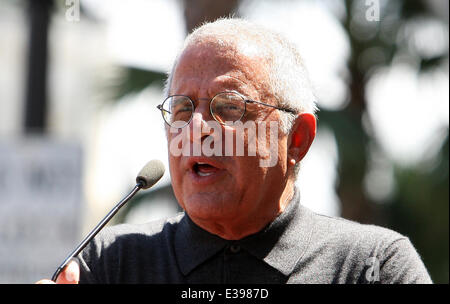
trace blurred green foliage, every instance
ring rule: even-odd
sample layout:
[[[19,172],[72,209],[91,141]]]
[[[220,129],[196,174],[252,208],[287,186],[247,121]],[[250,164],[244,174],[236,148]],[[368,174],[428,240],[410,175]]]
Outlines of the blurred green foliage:
[[[449,277],[449,265],[448,261],[449,251],[449,139],[447,130],[447,136],[438,154],[431,159],[407,168],[396,166],[395,171],[395,177],[397,188],[395,195],[387,205],[387,214],[389,218],[389,227],[410,237],[411,241],[415,245],[430,273],[434,282],[441,283],[448,283]]]
[[[113,80],[113,84],[111,90],[113,93],[113,100],[119,100],[123,97],[129,94],[137,93],[141,91],[151,85],[157,85],[163,88],[166,77],[166,74],[156,71],[147,70],[139,68],[133,67],[121,67],[121,72],[117,74],[119,74],[118,78]]]

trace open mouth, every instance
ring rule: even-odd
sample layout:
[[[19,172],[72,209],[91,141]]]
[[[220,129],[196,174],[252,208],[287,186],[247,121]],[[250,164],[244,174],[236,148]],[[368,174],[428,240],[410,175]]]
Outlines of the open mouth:
[[[219,168],[213,166],[213,165],[201,162],[196,162],[193,166],[193,172],[199,176],[204,177],[212,175],[220,170],[219,169]]]

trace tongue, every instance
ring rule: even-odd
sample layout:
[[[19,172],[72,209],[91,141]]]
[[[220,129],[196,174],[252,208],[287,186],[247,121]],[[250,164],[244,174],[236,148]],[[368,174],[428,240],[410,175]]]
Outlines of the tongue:
[[[207,164],[198,164],[197,167],[198,172],[203,173],[212,173],[217,171],[218,170],[217,168]]]

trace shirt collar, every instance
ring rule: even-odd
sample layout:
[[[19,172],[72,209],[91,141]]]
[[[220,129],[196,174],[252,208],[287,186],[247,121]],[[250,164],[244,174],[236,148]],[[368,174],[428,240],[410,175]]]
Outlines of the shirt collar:
[[[229,241],[221,238],[204,230],[198,226],[185,214],[180,223],[175,236],[175,248],[178,263],[183,274],[186,275],[199,265],[220,251],[229,244],[234,244],[239,245],[242,249],[276,269],[286,276],[290,275],[306,250],[308,245],[312,230],[311,212],[299,204],[300,197],[298,189],[296,189],[293,197],[284,212],[282,213],[264,229],[257,233],[249,236],[237,241]]]
[[[227,240],[223,239],[216,235],[210,233],[196,225],[189,217],[186,213],[181,220],[175,235],[175,251],[178,264],[182,273],[186,275],[196,267],[221,250],[227,245]]]

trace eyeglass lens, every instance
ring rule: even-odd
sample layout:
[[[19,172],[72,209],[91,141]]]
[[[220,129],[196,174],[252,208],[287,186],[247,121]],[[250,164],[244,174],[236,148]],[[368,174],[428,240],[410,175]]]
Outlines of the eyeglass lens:
[[[232,123],[240,120],[245,112],[245,102],[243,97],[237,94],[231,93],[220,93],[211,100],[210,107],[211,113],[218,122],[224,124],[230,122]],[[179,96],[175,95],[167,98],[162,105],[162,111],[165,121],[170,125],[174,127],[181,127],[187,124],[191,120],[194,107],[193,103],[188,96]]]

